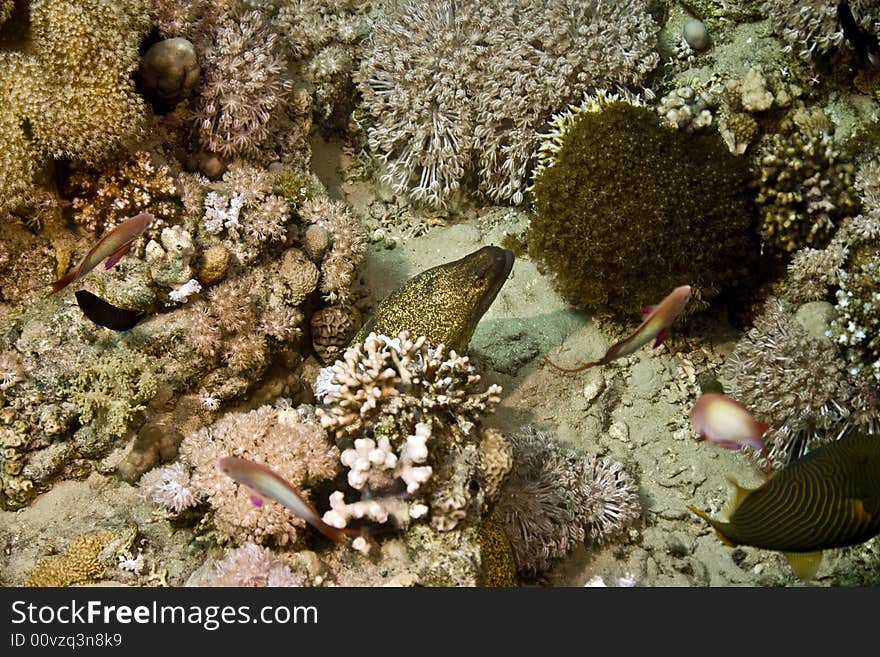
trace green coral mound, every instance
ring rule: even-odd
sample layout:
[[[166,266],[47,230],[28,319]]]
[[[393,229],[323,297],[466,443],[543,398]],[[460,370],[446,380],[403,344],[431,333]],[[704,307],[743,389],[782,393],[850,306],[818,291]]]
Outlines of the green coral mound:
[[[742,280],[757,250],[754,216],[746,191],[749,174],[746,161],[730,154],[718,135],[688,135],[661,127],[653,110],[601,94],[598,100],[592,99],[556,119],[556,132],[550,134],[543,148],[544,164],[537,170],[533,189],[536,213],[528,237],[530,255],[544,261],[556,274],[562,294],[573,305],[588,309],[602,308],[618,314],[636,313],[646,305],[659,302],[676,286],[690,283],[695,289],[695,299],[707,299],[717,294],[722,287]]]

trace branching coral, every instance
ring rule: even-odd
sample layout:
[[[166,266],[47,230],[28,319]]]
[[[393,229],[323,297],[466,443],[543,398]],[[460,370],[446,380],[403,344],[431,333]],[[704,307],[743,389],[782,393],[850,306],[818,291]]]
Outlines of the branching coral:
[[[502,489],[495,513],[504,526],[520,572],[529,576],[541,575],[551,568],[554,561],[566,555],[586,539],[599,543],[606,541],[640,516],[640,503],[636,487],[620,464],[607,458],[590,457],[575,448],[557,442],[547,433],[528,427],[510,438],[513,448],[513,467]]]
[[[552,111],[576,100],[583,92],[598,85],[637,85],[659,60],[653,49],[657,29],[642,0],[615,3],[566,1],[553,3],[524,0],[513,2],[483,2],[445,0],[431,4],[408,1],[389,2],[385,16],[375,24],[371,47],[356,77],[370,120],[367,124],[369,146],[387,165],[382,179],[399,192],[409,191],[413,199],[444,206],[469,174],[477,172],[480,189],[496,201],[522,202],[539,139],[538,132]]]
[[[741,402],[760,419],[769,423],[770,428],[765,437],[771,463],[778,468],[854,428],[869,432],[880,429],[880,398],[869,382],[857,381],[851,377],[834,344],[830,340],[809,335],[786,307],[777,300],[771,300],[748,333],[739,341],[724,366],[725,373],[731,380],[730,394]]]
[[[453,528],[471,512],[478,515],[489,493],[496,492],[510,462],[504,458],[507,442],[499,433],[480,429],[479,418],[499,401],[500,386],[493,385],[483,392],[476,391],[480,378],[467,358],[428,344],[423,336],[412,341],[406,331],[393,339],[371,333],[364,342],[352,345],[328,371],[330,377],[323,390],[323,404],[316,410],[322,424],[340,441],[354,440],[352,446],[342,452],[342,463],[349,468],[348,481],[353,488],[369,493],[369,498],[354,509],[342,504],[341,493],[326,520],[341,527],[359,513],[376,519],[377,513],[401,523],[425,515],[430,508],[432,526],[445,531]],[[406,493],[406,502],[400,499],[399,493]]]
[[[766,242],[776,249],[791,252],[805,246],[821,247],[827,244],[841,219],[858,213],[859,204],[857,195],[853,191],[855,166],[845,158],[834,144],[830,135],[822,131],[794,131],[788,134],[781,133],[771,136],[760,160],[760,189],[756,199],[763,215],[761,231]]]
[[[317,425],[303,422],[295,409],[264,406],[247,413],[228,413],[212,425],[185,437],[180,448],[182,463],[191,470],[191,489],[194,495],[207,500],[214,509],[214,522],[220,536],[240,542],[251,541],[261,544],[272,543],[280,545],[296,542],[305,522],[280,505],[268,501],[255,506],[252,492],[229,478],[215,467],[214,461],[221,456],[235,456],[265,463],[308,497],[313,486],[336,475],[340,453],[328,440],[324,431]]]
[[[717,135],[687,135],[661,125],[655,113],[632,99],[631,103],[600,91],[595,97],[587,96],[582,104],[554,118],[552,131],[545,135],[534,187],[536,214],[529,231],[529,254],[543,260],[555,273],[562,293],[571,304],[590,309],[602,308],[618,314],[637,313],[646,305],[655,303],[677,285],[692,284],[697,300],[711,299],[723,286],[746,280],[748,263],[758,254],[753,234],[753,211],[746,198],[747,163],[730,154]]]

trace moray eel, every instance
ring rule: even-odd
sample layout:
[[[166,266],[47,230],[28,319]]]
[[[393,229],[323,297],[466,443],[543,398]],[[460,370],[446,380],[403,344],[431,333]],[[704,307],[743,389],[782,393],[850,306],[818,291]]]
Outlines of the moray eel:
[[[374,314],[352,340],[352,344],[363,341],[370,331],[394,337],[404,329],[416,336],[424,335],[434,345],[442,343],[449,349],[461,353],[465,352],[478,322],[492,303],[511,271],[514,260],[514,252],[495,246],[486,246],[458,260],[429,269],[417,275],[387,296],[379,305]]]
[[[733,482],[737,490],[729,520],[724,522],[710,518],[707,513],[693,506],[688,508],[712,525],[722,542],[731,546],[744,545],[784,552],[797,575],[804,580],[813,579],[821,561],[822,550],[858,544],[880,533],[880,436],[854,433],[811,452],[782,469],[756,490],[743,489]]]

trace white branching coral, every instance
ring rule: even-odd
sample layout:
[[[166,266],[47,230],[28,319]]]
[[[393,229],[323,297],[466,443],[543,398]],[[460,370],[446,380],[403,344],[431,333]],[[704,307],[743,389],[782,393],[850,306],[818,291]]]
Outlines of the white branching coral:
[[[143,475],[139,481],[140,493],[144,498],[166,509],[179,513],[198,504],[199,498],[192,488],[189,472],[178,462],[173,464],[152,469]]]
[[[395,338],[370,333],[364,342],[352,345],[330,369],[322,385],[323,403],[316,411],[322,425],[334,434],[338,442],[352,441],[340,458],[348,470],[348,483],[366,498],[358,502],[346,503],[341,492],[330,501],[332,509],[325,518],[328,523],[343,527],[351,518],[390,519],[398,526],[430,514],[432,525],[441,530],[453,529],[472,512],[481,513],[483,502],[493,499],[511,461],[505,459],[509,445],[500,433],[479,426],[481,415],[492,411],[502,390],[496,384],[481,392],[476,391],[480,378],[467,358],[445,350],[444,345],[432,346],[422,337],[412,340],[406,331]]]
[[[229,478],[215,467],[216,458],[234,456],[266,464],[308,497],[311,486],[336,475],[340,453],[328,440],[324,431],[317,425],[303,421],[295,409],[263,406],[249,413],[229,413],[212,425],[185,437],[180,448],[182,464],[192,469],[191,485],[196,494],[207,500],[214,509],[214,523],[221,537],[242,542],[271,543],[282,545],[295,542],[305,522],[280,505],[267,501],[258,506],[253,503],[253,492]]]
[[[200,292],[202,288],[199,282],[195,279],[191,279],[170,291],[168,295],[169,299],[177,303],[185,303],[189,297]]]
[[[366,122],[369,146],[386,165],[383,180],[399,192],[409,191],[413,199],[443,207],[469,174],[478,174],[480,190],[496,201],[520,203],[528,181],[541,127],[551,112],[577,100],[586,90],[605,85],[637,86],[660,60],[654,49],[657,29],[644,0],[614,2],[567,0],[551,3],[535,0],[480,2],[473,0],[442,0],[432,3],[397,0],[386,4],[385,15],[376,22],[370,49],[356,77],[370,120]]]
[[[480,414],[491,411],[500,398],[501,387],[493,383],[484,393],[473,392],[480,379],[466,356],[460,356],[453,351],[447,353],[443,345],[431,347],[423,335],[413,340],[405,330],[397,337],[400,346],[396,348],[388,337],[370,333],[363,343],[353,344],[331,368],[333,375],[331,382],[340,387],[327,393],[322,406],[317,410],[322,426],[336,434],[337,438],[359,435],[369,431],[380,437],[384,435],[398,445],[412,434],[408,427],[423,422],[432,428],[455,426],[462,434],[469,434]]]

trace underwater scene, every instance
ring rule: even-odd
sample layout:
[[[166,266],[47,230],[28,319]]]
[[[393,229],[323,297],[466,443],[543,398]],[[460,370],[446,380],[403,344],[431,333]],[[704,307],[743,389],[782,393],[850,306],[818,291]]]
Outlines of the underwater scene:
[[[582,587],[869,586],[880,584],[880,165],[880,0],[0,0],[0,586]]]

